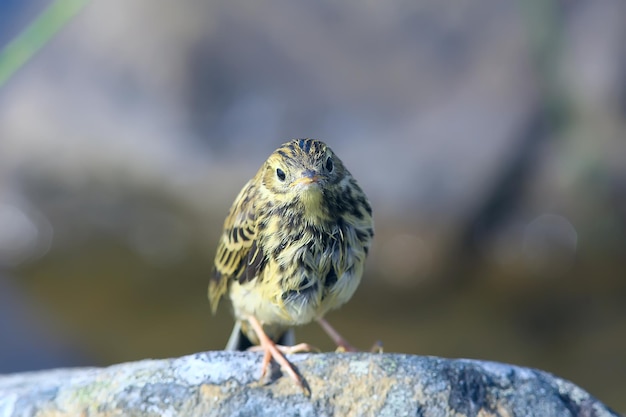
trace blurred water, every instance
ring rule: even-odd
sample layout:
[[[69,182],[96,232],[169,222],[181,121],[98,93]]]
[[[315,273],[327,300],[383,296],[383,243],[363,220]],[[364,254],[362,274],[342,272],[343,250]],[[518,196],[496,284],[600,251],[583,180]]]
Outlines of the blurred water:
[[[76,335],[72,336],[61,320],[42,307],[12,281],[10,276],[0,272],[0,332],[2,339],[0,346],[0,373],[18,372],[61,367],[86,365],[93,362],[89,355],[80,348],[80,339]]]

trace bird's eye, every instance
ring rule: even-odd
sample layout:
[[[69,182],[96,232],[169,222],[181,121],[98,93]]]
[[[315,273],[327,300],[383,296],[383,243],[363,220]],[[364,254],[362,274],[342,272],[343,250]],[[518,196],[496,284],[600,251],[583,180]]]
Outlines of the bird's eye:
[[[330,157],[326,160],[326,164],[325,165],[328,172],[332,172],[332,171],[334,167],[333,162],[331,157]]]
[[[286,176],[284,171],[282,169],[278,168],[276,170],[276,174],[278,178],[281,182],[285,180]]]

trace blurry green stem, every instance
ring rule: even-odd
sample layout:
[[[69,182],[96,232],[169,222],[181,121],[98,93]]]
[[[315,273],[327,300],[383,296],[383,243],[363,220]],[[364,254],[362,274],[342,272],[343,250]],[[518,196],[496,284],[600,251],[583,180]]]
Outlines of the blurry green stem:
[[[522,10],[529,36],[531,51],[539,84],[537,89],[542,92],[545,109],[551,121],[558,124],[566,122],[569,108],[569,102],[566,89],[563,83],[559,67],[564,49],[564,38],[563,7],[558,0],[519,0],[519,4]]]
[[[0,51],[0,89],[7,82],[16,71],[32,58],[32,56],[50,40],[54,35],[58,31],[72,19],[83,7],[90,0],[54,0],[38,17],[17,36]]]

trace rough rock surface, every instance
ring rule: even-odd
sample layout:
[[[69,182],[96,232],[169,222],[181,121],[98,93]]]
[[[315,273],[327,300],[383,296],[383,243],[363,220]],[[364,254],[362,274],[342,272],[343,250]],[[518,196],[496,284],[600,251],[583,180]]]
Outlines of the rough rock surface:
[[[311,386],[311,396],[307,397],[291,380],[276,370],[273,381],[266,383],[258,382],[262,354],[247,352],[208,352],[165,360],[146,360],[103,368],[62,369],[0,376],[0,417],[17,416],[232,416],[433,416],[542,416],[616,416],[618,415],[577,386],[542,371],[496,363],[470,360],[457,360],[396,354],[294,354],[290,358]]]

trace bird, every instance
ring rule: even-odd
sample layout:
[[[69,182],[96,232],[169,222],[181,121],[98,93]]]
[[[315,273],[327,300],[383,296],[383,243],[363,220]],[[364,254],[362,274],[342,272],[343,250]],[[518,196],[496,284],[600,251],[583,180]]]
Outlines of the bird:
[[[235,325],[226,350],[258,349],[264,351],[261,378],[265,376],[272,357],[298,385],[306,389],[306,382],[286,358],[285,354],[307,349],[309,344],[294,345],[293,328],[316,320],[342,350],[356,350],[323,318],[326,313],[341,306],[351,298],[359,285],[374,234],[372,208],[366,195],[340,159],[323,141],[309,138],[290,140],[275,150],[262,165],[254,177],[245,184],[234,201],[226,218],[215,256],[213,272],[209,281],[208,294],[211,310],[214,315],[222,298],[230,298]]]

